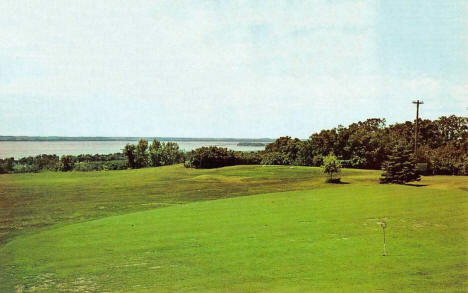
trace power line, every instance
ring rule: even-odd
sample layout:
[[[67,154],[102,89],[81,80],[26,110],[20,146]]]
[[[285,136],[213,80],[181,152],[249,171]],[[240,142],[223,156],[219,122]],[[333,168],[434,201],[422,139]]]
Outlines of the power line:
[[[414,104],[416,104],[416,121],[415,126],[414,149],[415,147],[414,151],[415,157],[417,153],[417,147],[418,133],[418,129],[419,111],[419,106],[420,104],[424,104],[424,102],[419,100],[418,100],[411,102]]]

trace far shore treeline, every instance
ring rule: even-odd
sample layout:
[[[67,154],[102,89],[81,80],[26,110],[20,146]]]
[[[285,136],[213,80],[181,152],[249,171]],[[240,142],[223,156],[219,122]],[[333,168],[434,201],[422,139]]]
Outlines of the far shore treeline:
[[[155,167],[183,163],[186,167],[197,168],[213,168],[226,166],[251,164],[280,165],[321,166],[325,157],[331,154],[337,157],[343,168],[381,169],[397,149],[411,154],[411,160],[423,166],[422,171],[426,174],[468,175],[468,117],[453,116],[443,116],[436,120],[419,119],[418,144],[417,153],[414,155],[414,122],[397,123],[387,126],[385,119],[374,118],[352,124],[347,127],[342,126],[314,133],[306,140],[288,137],[281,137],[266,145],[265,150],[252,152],[235,151],[213,146],[200,148],[187,152],[180,151],[177,142],[160,142],[157,138],[149,141],[141,138],[137,144],[126,144],[121,153],[102,155],[84,155],[72,156],[42,155],[17,159],[12,158],[0,159],[0,173],[14,173],[37,172],[45,170],[54,171],[78,171],[117,170],[133,168]],[[253,144],[259,140],[250,140]]]
[[[175,137],[105,137],[97,136],[91,137],[79,136],[75,137],[61,136],[0,136],[0,141],[35,141],[39,142],[44,141],[44,142],[63,141],[137,141],[140,139],[144,139],[150,141],[155,139],[159,141],[186,142],[198,141],[211,142],[239,142],[240,145],[246,144],[247,145],[260,143],[262,146],[264,142],[271,142],[275,139],[267,138],[203,138]]]

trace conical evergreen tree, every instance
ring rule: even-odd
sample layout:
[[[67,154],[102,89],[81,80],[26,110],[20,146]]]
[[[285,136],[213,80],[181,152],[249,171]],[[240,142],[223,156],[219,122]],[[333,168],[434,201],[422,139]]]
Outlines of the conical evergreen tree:
[[[392,150],[391,155],[388,156],[388,160],[383,163],[383,173],[380,179],[380,184],[387,183],[393,183],[402,184],[413,181],[420,181],[420,176],[417,170],[416,165],[412,151],[409,147],[404,144],[399,143],[394,146]]]

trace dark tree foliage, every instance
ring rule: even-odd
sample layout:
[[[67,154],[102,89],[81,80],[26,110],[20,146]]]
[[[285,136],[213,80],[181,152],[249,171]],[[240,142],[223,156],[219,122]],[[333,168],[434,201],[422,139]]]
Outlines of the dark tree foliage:
[[[402,184],[413,181],[420,181],[420,176],[417,171],[416,164],[414,158],[412,149],[407,145],[403,143],[397,143],[393,148],[390,155],[388,156],[388,160],[384,162],[383,167],[384,172],[380,179],[380,183],[391,183]]]
[[[459,146],[468,139],[468,117],[461,117],[454,115],[449,116],[443,116],[436,120],[420,119],[418,121],[418,144],[421,146],[427,146],[432,149],[437,148],[452,142]],[[414,147],[414,131],[415,123],[408,121],[401,123],[397,123],[389,126],[388,129],[389,135],[393,141],[402,141]]]
[[[194,150],[189,153],[189,161],[184,164],[188,167],[199,168],[215,168],[235,165],[236,162],[234,152],[226,148],[222,148],[214,146],[208,147],[202,147]]]
[[[14,159],[12,156],[11,158],[7,158],[5,161],[4,167],[7,172],[13,171],[14,163]]]
[[[60,158],[60,171],[64,172],[71,171],[73,168],[74,162],[73,157],[68,155],[65,155]]]
[[[75,171],[92,171],[113,170],[123,170],[128,168],[128,164],[126,160],[109,160],[105,161],[99,161],[79,162],[75,162],[73,169]]]
[[[123,152],[127,158],[128,166],[128,167],[133,168],[137,167],[136,166],[136,146],[132,144],[128,144],[126,145],[125,146]]]
[[[291,137],[285,136],[277,139],[273,142],[266,145],[264,158],[265,159],[261,160],[266,162],[265,164],[269,164],[267,162],[272,160],[277,164],[285,165],[289,165],[297,161],[299,154],[302,148],[302,141],[297,138],[292,139]],[[281,156],[277,155],[281,153]]]
[[[14,158],[8,158],[4,159],[0,159],[0,174],[9,173],[14,171],[14,162],[15,162]]]
[[[164,143],[154,140],[150,146],[146,140],[141,139],[137,145],[127,144],[121,153],[107,155],[93,154],[86,154],[68,157],[72,162],[67,165],[56,155],[42,155],[15,160],[11,158],[7,159],[0,159],[0,173],[37,172],[44,170],[56,171],[70,168],[79,171],[104,170],[114,170],[152,166],[156,167],[184,162],[186,166],[200,168],[210,168],[241,164],[258,164],[322,166],[324,157],[333,152],[342,167],[351,168],[381,169],[384,163],[393,153],[392,147],[398,140],[410,150],[414,150],[414,122],[407,121],[386,126],[385,119],[373,118],[361,122],[353,123],[346,127],[340,125],[336,128],[323,130],[313,134],[305,141],[287,136],[279,138],[266,146],[263,152],[236,152],[221,148],[207,147],[198,149],[186,154],[181,151],[176,143]],[[438,174],[468,175],[468,118],[452,115],[447,117],[441,117],[437,120],[419,119],[418,144],[418,151],[414,158],[419,165],[427,166],[427,173]]]
[[[71,155],[65,155],[60,158],[56,155],[45,154],[33,156],[24,157],[16,160],[12,158],[4,160],[0,159],[0,173],[27,173],[45,171],[89,171],[112,170],[128,169],[126,156],[122,153],[115,153],[113,154],[97,154],[93,155],[89,154],[83,154],[75,156]],[[5,164],[8,160],[8,168],[3,168]]]
[[[258,152],[250,151],[252,152],[236,151],[235,150],[234,154],[236,162],[236,165],[253,165],[260,164],[262,160],[262,155]]]
[[[300,144],[297,156],[297,161],[296,161],[298,165],[309,166],[320,166],[322,162],[323,158],[320,154],[320,156],[315,153],[310,140],[305,140],[307,141],[304,141]]]
[[[457,142],[452,142],[440,147],[433,149],[426,150],[425,155],[428,159],[429,164],[433,174],[455,175],[460,174],[468,174],[467,170],[468,164],[468,141],[461,145],[457,146]]]
[[[321,132],[312,134],[307,141],[304,142],[300,151],[300,162],[305,165],[314,166],[319,166],[315,163],[320,158],[327,156],[330,153],[334,153],[339,159],[349,162],[350,167],[359,168],[363,168],[378,169],[386,153],[386,145],[389,140],[385,135],[385,119],[372,118],[362,122],[353,123],[347,127],[339,126],[330,130],[322,130]],[[318,157],[314,160],[317,155]]]
[[[262,165],[290,165],[291,161],[288,155],[284,153],[278,152],[265,152],[263,156],[261,162]]]
[[[150,166],[155,167],[162,166],[162,156],[163,156],[161,148],[161,143],[156,139],[154,139],[152,143],[149,147],[149,162]]]
[[[149,147],[149,165],[155,167],[175,164],[180,163],[184,161],[184,153],[179,150],[178,144],[173,142],[161,143],[158,140],[154,139],[152,144]]]
[[[56,171],[59,166],[59,156],[55,155],[42,154],[34,157],[30,157],[22,158],[18,160],[18,164],[25,165],[30,165],[32,170],[35,172],[42,171],[40,170]]]
[[[212,166],[220,166],[230,164],[258,163],[272,165],[290,165],[321,166],[325,157],[332,153],[336,156],[342,167],[351,168],[381,169],[385,160],[392,155],[392,146],[398,141],[406,145],[410,151],[414,150],[414,131],[415,123],[409,121],[386,126],[385,119],[373,118],[361,122],[353,123],[346,127],[342,126],[312,134],[307,141],[303,141],[287,136],[279,138],[265,147],[265,151],[256,153],[259,160],[239,160],[239,155],[233,155],[229,152],[224,156],[213,151],[211,155],[207,150],[192,152],[189,156],[193,157],[196,166],[203,165],[203,161],[197,161],[197,157],[201,160],[209,156]],[[416,161],[428,167],[428,171],[437,174],[444,174],[467,175],[468,141],[468,118],[453,116],[441,117],[437,120],[419,120],[418,142],[418,153],[415,157]],[[192,160],[189,160],[186,165],[190,166]],[[213,162],[217,157],[221,162]]]
[[[93,155],[89,154],[81,154],[77,156],[76,157],[76,162],[102,162],[117,161],[126,160],[126,158],[125,154],[121,153],[116,153],[112,154],[97,154]]]
[[[214,146],[210,146],[208,147],[203,147],[193,150],[188,153],[186,162],[184,163],[185,167],[200,168],[215,168],[227,166],[238,165],[242,165],[259,164],[261,160],[261,155],[257,152],[244,152],[228,150],[227,148],[223,148]]]
[[[468,117],[459,117],[452,115],[448,117],[441,117],[437,120],[433,122],[436,124],[436,133],[440,140],[440,145],[446,144],[452,141],[456,147],[460,147],[460,145],[466,142],[468,138]]]
[[[41,155],[25,157],[15,160],[12,158],[7,159],[9,162],[7,167],[8,171],[6,172],[17,173],[21,173],[38,172],[44,170],[52,171],[56,171],[59,169],[60,165],[59,157],[56,155],[41,154]],[[0,165],[2,165],[1,160],[0,161]]]
[[[173,142],[166,142],[168,143],[163,143],[161,147],[163,156],[162,157],[161,163],[163,166],[176,164],[184,161],[184,156],[183,152],[180,151],[179,148],[178,144]]]
[[[162,143],[155,139],[148,147],[148,140],[140,139],[137,145],[129,144],[126,145],[123,151],[128,163],[128,167],[133,168],[142,168],[150,166],[155,167],[175,164],[184,162],[184,153],[180,151],[177,143],[173,142]]]
[[[140,139],[136,147],[135,166],[135,168],[142,168],[147,166],[148,164],[148,151],[147,153],[148,145],[148,141],[143,139]]]
[[[354,123],[346,127],[342,126],[312,134],[309,138],[300,145],[297,159],[292,163],[309,166],[320,166],[319,159],[333,152],[345,167],[373,169],[381,169],[385,160],[392,151],[391,147],[396,140],[405,143],[410,149],[414,151],[414,131],[415,123],[408,121],[391,125],[386,128],[384,119],[374,118],[361,122]],[[446,116],[433,121],[427,119],[418,121],[419,126],[418,135],[418,152],[415,158],[418,163],[426,163],[433,174],[441,174],[468,175],[464,168],[468,153],[468,117]]]

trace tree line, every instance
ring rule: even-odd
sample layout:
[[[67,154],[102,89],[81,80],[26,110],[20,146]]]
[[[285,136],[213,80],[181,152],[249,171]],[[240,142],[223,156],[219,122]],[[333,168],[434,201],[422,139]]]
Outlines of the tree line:
[[[214,146],[202,147],[198,148],[187,153],[179,150],[178,144],[173,142],[160,142],[155,139],[150,145],[145,139],[140,139],[138,144],[127,144],[123,151],[127,159],[128,167],[137,169],[140,168],[166,166],[180,163],[184,163],[185,167],[200,168],[214,168],[235,165],[258,164],[261,162],[261,152],[250,152],[234,151],[219,147]]]
[[[414,163],[422,163],[427,174],[468,175],[468,118],[453,115],[441,117],[435,120],[419,119],[418,150],[414,155],[414,122],[397,123],[387,126],[385,119],[375,118],[353,123],[346,127],[340,126],[311,134],[308,139],[304,140],[287,136],[281,137],[266,145],[265,150],[254,152],[235,151],[213,146],[198,148],[189,152],[182,152],[176,142],[161,142],[155,139],[150,143],[143,138],[136,144],[127,144],[121,153],[106,155],[84,155],[72,156],[42,155],[15,160],[14,158],[0,159],[0,173],[38,172],[42,170],[59,171],[72,171],[115,170],[132,168],[156,167],[182,163],[189,168],[214,168],[226,166],[255,164],[276,165],[322,166],[326,157],[333,154],[341,166],[347,168],[382,169],[390,159],[398,157],[395,152],[404,152],[411,155],[407,159]]]
[[[282,137],[267,146],[265,152],[269,154],[269,159],[277,163],[310,166],[321,166],[324,157],[331,153],[336,156],[344,167],[368,169],[381,169],[397,144],[408,150],[414,150],[414,131],[415,123],[411,122],[397,123],[387,126],[384,119],[374,118],[361,122],[353,123],[347,127],[339,126],[335,128],[314,133],[305,141],[288,137]],[[427,119],[418,121],[419,126],[418,137],[418,150],[413,158],[416,162],[427,164],[428,171],[434,174],[447,174],[454,175],[468,174],[468,118],[453,115],[448,117],[442,117],[432,121]]]
[[[373,169],[382,169],[385,162],[394,155],[395,149],[402,150],[411,153],[410,159],[414,163],[422,163],[423,172],[433,174],[460,175],[468,175],[468,118],[453,115],[448,117],[444,116],[432,121],[428,119],[419,119],[418,144],[418,151],[414,155],[414,122],[397,123],[387,126],[385,119],[374,118],[351,124],[347,127],[341,126],[311,134],[307,140],[303,140],[287,136],[278,138],[274,142],[267,144],[264,151],[240,155],[233,151],[214,147],[209,148],[205,147],[191,151],[187,156],[186,167],[210,168],[241,164],[288,165],[315,166],[323,166],[324,158],[331,154],[337,158],[341,166],[348,168]]]
[[[179,148],[178,144],[174,142],[161,142],[156,139],[149,145],[147,140],[140,139],[138,144],[127,144],[124,148],[123,152],[127,159],[128,168],[133,168],[156,167],[170,165],[184,162],[185,157],[184,153]]]
[[[151,144],[141,138],[137,144],[127,144],[124,148],[122,152],[111,154],[97,154],[93,155],[87,154],[75,155],[64,155],[60,157],[56,155],[43,154],[36,156],[30,156],[18,159],[10,158],[0,159],[0,174],[5,173],[25,173],[45,171],[60,171],[64,172],[71,171],[90,171],[113,170],[121,170],[131,168],[155,167],[183,163],[185,159],[185,153],[179,150],[178,144],[173,142],[160,142],[155,138]]]
[[[13,158],[0,159],[0,173],[28,173],[44,171],[89,171],[112,170],[118,170],[127,169],[127,161],[125,157],[122,153],[116,153],[112,154],[97,154],[93,155],[89,154],[73,155],[64,155],[60,157],[54,154],[44,154],[33,156],[24,157],[16,160]]]

